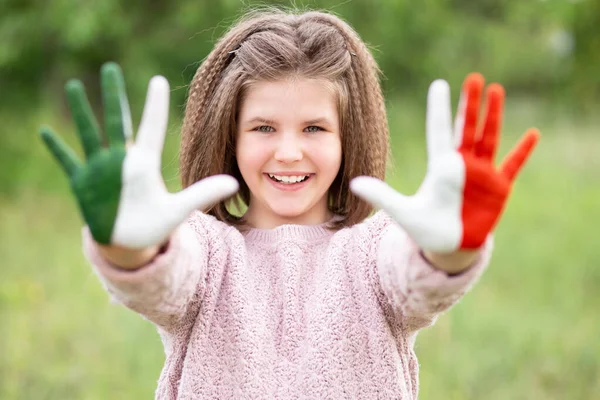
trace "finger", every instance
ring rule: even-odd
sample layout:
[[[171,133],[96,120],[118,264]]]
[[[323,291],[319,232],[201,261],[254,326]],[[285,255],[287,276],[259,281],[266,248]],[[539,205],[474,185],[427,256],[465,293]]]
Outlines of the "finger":
[[[428,92],[427,105],[426,128],[428,159],[430,160],[434,159],[447,152],[453,150],[452,143],[451,120],[450,89],[448,83],[443,80],[436,80],[431,84]]]
[[[167,79],[161,76],[155,76],[150,81],[142,118],[136,140],[136,142],[139,146],[155,152],[159,157],[162,152],[167,125],[169,105],[169,85]]]
[[[131,140],[133,136],[132,129],[131,115],[125,89],[123,74],[119,66],[115,63],[110,62],[103,65],[101,71],[101,81],[103,102],[105,130],[109,145],[115,147],[124,146],[126,140]]]
[[[100,130],[96,119],[94,115],[86,95],[84,85],[78,80],[71,80],[65,86],[68,104],[80,138],[86,159],[88,159],[101,148]]]
[[[39,133],[43,141],[69,177],[72,177],[75,172],[80,166],[80,162],[75,154],[70,147],[63,142],[49,127],[42,127]]]
[[[216,175],[201,180],[186,188],[175,195],[176,207],[180,207],[188,213],[196,209],[205,210],[216,203],[233,195],[238,191],[239,185],[236,179],[228,175]]]
[[[493,163],[497,151],[499,140],[502,121],[505,92],[503,87],[498,84],[491,84],[487,89],[486,97],[487,99],[485,122],[482,133],[475,146],[475,155]]]
[[[535,147],[541,136],[540,132],[536,128],[531,128],[525,133],[521,139],[505,158],[500,167],[501,172],[508,180],[512,182],[521,169]]]
[[[358,196],[377,207],[384,210],[394,217],[401,225],[406,219],[407,208],[408,201],[407,197],[399,193],[387,184],[376,178],[365,176],[360,176],[351,180],[350,185],[350,190]]]
[[[464,121],[461,128],[459,124],[457,133],[459,136],[455,140],[460,150],[468,152],[473,150],[475,139],[480,103],[481,94],[483,90],[484,83],[484,79],[482,75],[478,73],[472,73],[467,76],[464,82],[461,95],[464,99],[463,104],[457,114],[457,118]]]

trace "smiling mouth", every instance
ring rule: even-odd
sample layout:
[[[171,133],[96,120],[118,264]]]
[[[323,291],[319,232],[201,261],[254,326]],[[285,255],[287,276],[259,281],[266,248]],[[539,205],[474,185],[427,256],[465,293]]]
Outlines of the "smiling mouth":
[[[307,180],[311,175],[311,174],[304,175],[290,176],[283,176],[272,174],[268,173],[270,174],[267,174],[272,181],[283,184],[291,185],[303,182]]]

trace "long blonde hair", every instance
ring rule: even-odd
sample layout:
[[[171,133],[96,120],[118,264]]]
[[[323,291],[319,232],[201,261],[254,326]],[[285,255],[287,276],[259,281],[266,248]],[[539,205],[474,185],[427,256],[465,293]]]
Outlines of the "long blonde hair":
[[[329,13],[313,11],[298,13],[271,10],[250,13],[233,26],[217,43],[212,51],[199,67],[191,83],[185,113],[180,150],[180,167],[182,186],[186,187],[203,178],[217,174],[230,174],[240,182],[240,190],[234,198],[218,203],[207,212],[220,220],[233,224],[243,224],[243,220],[232,213],[228,207],[232,200],[249,205],[250,192],[241,175],[236,161],[235,142],[237,116],[240,103],[249,82],[282,79],[292,76],[324,79],[333,83],[338,98],[342,147],[342,165],[330,189],[328,206],[331,212],[343,217],[335,223],[334,229],[352,225],[361,221],[371,213],[372,207],[349,191],[349,181],[360,174],[384,179],[389,151],[389,135],[385,107],[379,80],[379,69],[369,50],[353,29],[341,19]]]

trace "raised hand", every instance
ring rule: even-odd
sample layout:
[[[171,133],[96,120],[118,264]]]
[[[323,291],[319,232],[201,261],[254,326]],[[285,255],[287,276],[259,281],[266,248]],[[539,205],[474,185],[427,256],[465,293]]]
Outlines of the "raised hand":
[[[496,224],[504,208],[514,180],[538,141],[540,135],[536,129],[529,129],[504,160],[498,168],[493,164],[498,145],[503,110],[504,92],[502,86],[495,84],[488,85],[485,120],[478,126],[478,116],[484,84],[483,76],[471,73],[465,80],[453,135],[452,128],[449,85],[444,80],[433,81],[428,93],[427,116],[427,143],[428,161],[425,179],[416,194],[412,196],[402,195],[380,180],[369,177],[358,177],[352,180],[350,187],[354,193],[390,214],[423,250],[440,253],[479,248]]]
[[[105,137],[101,133],[86,96],[82,82],[74,80],[67,83],[66,88],[68,102],[87,161],[82,163],[67,145],[49,128],[42,128],[40,135],[67,175],[81,212],[96,242],[106,245],[114,245],[126,248],[137,249],[159,244],[165,241],[173,230],[195,209],[202,209],[234,194],[238,189],[238,183],[233,177],[222,175],[204,179],[176,194],[167,192],[160,170],[161,155],[167,126],[169,95],[169,84],[163,76],[156,76],[151,79],[142,118],[135,142],[133,140],[132,125],[122,72],[117,64],[107,63],[102,67],[101,74]]]

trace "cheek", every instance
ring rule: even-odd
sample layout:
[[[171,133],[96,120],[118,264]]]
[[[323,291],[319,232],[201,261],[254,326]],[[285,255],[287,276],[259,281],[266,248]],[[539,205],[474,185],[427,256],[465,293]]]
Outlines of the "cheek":
[[[326,141],[326,143],[321,143],[310,151],[316,163],[318,163],[323,172],[334,177],[336,176],[341,164],[342,152],[340,140],[337,138]]]
[[[238,166],[242,175],[246,177],[254,172],[259,171],[268,159],[269,158],[267,146],[256,141],[246,140],[242,137],[237,141],[236,155]]]

